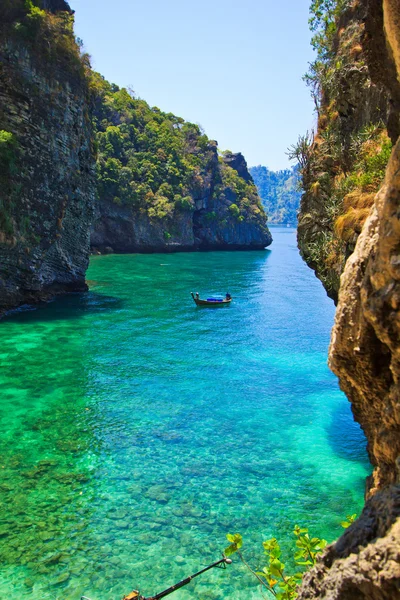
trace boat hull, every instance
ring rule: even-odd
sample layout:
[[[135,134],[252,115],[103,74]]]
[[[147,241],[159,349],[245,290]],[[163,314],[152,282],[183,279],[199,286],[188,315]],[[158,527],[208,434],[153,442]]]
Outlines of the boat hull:
[[[192,295],[194,301],[197,306],[217,307],[229,305],[231,303],[232,299],[232,298],[228,299],[224,299],[220,301],[217,301],[203,300]]]

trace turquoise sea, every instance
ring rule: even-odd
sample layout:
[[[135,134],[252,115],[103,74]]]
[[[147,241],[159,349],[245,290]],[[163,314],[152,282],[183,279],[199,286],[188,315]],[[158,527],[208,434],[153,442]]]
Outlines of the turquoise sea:
[[[274,244],[266,251],[93,256],[88,274],[90,293],[63,298],[35,310],[17,312],[0,323],[0,598],[29,598],[33,600],[77,600],[83,594],[94,600],[116,600],[136,588],[149,597],[219,558],[226,544],[226,533],[241,532],[245,539],[244,551],[254,566],[262,564],[262,540],[275,535],[289,549],[294,524],[307,525],[314,534],[332,540],[342,533],[339,523],[347,514],[361,511],[364,481],[370,470],[362,432],[353,421],[348,403],[325,361],[335,309],[319,282],[299,257],[294,229],[273,228]],[[211,570],[171,597],[175,600],[245,600],[262,598],[256,585],[236,559],[227,570]],[[201,296],[230,291],[234,299],[231,306],[215,309],[196,308],[189,292],[198,290]]]

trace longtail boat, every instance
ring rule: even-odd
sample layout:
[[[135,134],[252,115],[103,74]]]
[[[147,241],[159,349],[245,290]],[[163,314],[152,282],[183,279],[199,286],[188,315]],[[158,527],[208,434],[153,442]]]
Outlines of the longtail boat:
[[[176,584],[171,586],[165,590],[161,592],[150,597],[145,597],[140,594],[139,591],[135,590],[128,594],[123,597],[123,600],[160,600],[165,597],[169,595],[175,591],[187,585],[195,578],[209,570],[213,568],[220,568],[225,569],[227,565],[231,564],[232,560],[223,555],[223,558],[202,569],[196,573],[188,577]],[[81,600],[91,600],[86,597],[82,595]]]
[[[200,299],[198,294],[195,295],[192,291],[191,295],[194,301],[197,306],[210,306],[214,307],[219,306],[224,306],[230,304],[232,300],[232,297],[218,298],[214,298]]]

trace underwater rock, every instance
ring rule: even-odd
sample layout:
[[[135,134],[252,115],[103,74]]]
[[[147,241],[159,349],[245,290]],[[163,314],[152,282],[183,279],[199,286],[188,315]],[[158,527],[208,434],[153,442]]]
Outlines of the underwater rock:
[[[48,566],[56,564],[59,562],[63,555],[62,553],[56,553],[58,554],[54,554],[48,557],[43,560],[43,564],[47,565]]]
[[[169,496],[166,492],[166,487],[159,485],[154,485],[149,488],[144,494],[145,497],[151,500],[154,500],[162,504],[166,504],[170,500]]]
[[[63,572],[65,573],[61,573],[52,583],[53,586],[56,586],[66,582],[70,577],[71,576],[69,572]]]
[[[123,520],[127,515],[127,511],[122,509],[114,509],[116,510],[112,510],[107,513],[107,517],[111,519],[118,520]]]
[[[54,534],[48,531],[43,531],[45,532],[39,532],[38,536],[39,538],[42,542],[46,542],[54,539]]]
[[[131,526],[130,525],[128,521],[120,520],[119,521],[115,521],[115,527],[119,529],[127,529]]]

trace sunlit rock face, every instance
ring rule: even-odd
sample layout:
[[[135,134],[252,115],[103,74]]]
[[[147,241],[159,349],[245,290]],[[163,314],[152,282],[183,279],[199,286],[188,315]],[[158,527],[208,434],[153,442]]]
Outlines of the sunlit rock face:
[[[397,600],[400,596],[400,315],[400,139],[396,139],[399,120],[400,42],[400,5],[397,0],[365,0],[367,15],[365,44],[372,77],[387,86],[392,102],[389,130],[395,144],[386,174],[384,185],[376,196],[373,208],[358,239],[354,253],[349,259],[341,279],[338,308],[330,348],[330,365],[339,378],[340,384],[351,402],[355,418],[365,431],[368,441],[368,451],[374,470],[367,486],[367,501],[361,516],[336,543],[329,547],[317,565],[305,577],[299,596],[300,600],[322,598],[334,600]]]
[[[88,86],[71,28],[61,39],[51,35],[52,28],[62,27],[65,14],[65,28],[69,27],[70,13],[56,13],[70,9],[63,0],[46,0],[42,5],[52,11],[35,30],[19,35],[13,26],[13,18],[23,18],[24,5],[13,5],[16,16],[10,11],[1,26],[0,57],[0,127],[3,137],[1,160],[0,263],[0,313],[22,304],[44,300],[65,292],[86,290],[85,275],[89,257],[89,232],[95,201],[94,157]]]
[[[356,179],[366,166],[359,167],[360,160],[368,154],[368,144],[371,153],[376,155],[384,140],[389,142],[385,127],[392,114],[392,99],[382,78],[376,78],[367,63],[370,57],[370,49],[385,43],[383,35],[378,39],[367,1],[349,3],[338,19],[332,49],[333,57],[329,71],[330,75],[321,76],[317,131],[307,154],[306,165],[302,172],[303,193],[298,220],[298,243],[301,255],[322,282],[329,296],[337,302],[341,276],[347,259],[352,253],[376,193],[380,187],[390,151],[385,154],[386,163],[382,167],[382,173],[378,181],[374,178],[361,185],[349,182],[351,175]],[[374,28],[373,42],[369,44],[370,28]],[[338,226],[338,217],[342,217],[342,226]],[[362,144],[366,135],[369,139],[367,144]]]
[[[399,317],[400,295],[400,139],[394,139],[395,144],[387,170],[384,184],[376,196],[373,209],[365,224],[354,253],[349,260],[342,278],[339,301],[330,352],[330,365],[340,378],[341,385],[352,402],[356,419],[360,421],[367,436],[371,461],[375,468],[369,487],[368,494],[398,482],[396,462],[400,454],[400,397],[399,392],[400,321]],[[374,0],[369,2],[368,7],[375,27],[381,27],[386,36],[387,50],[374,44],[374,33],[370,21],[369,56],[381,81],[387,83],[392,98],[391,135],[398,129],[400,105],[397,101],[400,96],[400,6],[396,0],[381,2]],[[381,69],[376,68],[380,59]]]
[[[226,152],[224,155],[224,162],[229,166],[235,170],[245,181],[253,183],[253,179],[248,169],[246,161],[244,157],[241,153],[234,153]]]

